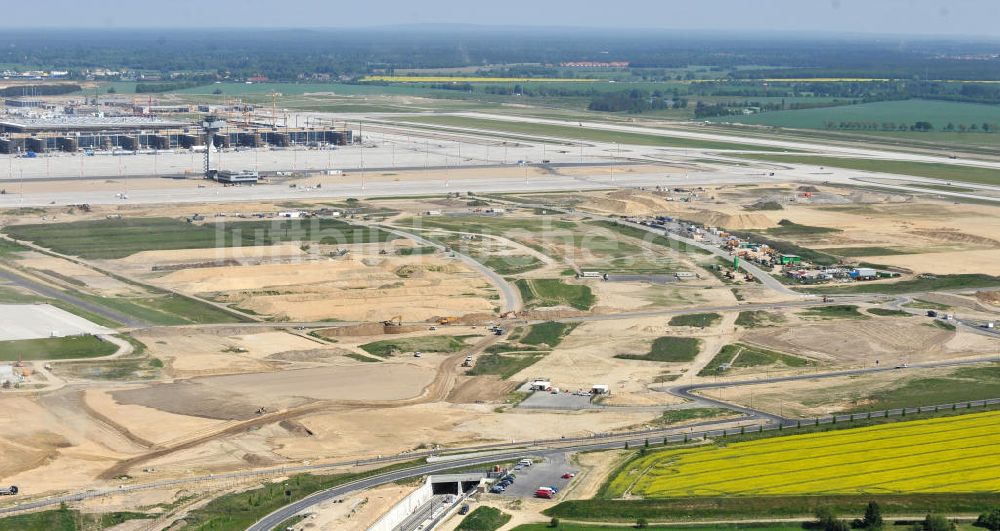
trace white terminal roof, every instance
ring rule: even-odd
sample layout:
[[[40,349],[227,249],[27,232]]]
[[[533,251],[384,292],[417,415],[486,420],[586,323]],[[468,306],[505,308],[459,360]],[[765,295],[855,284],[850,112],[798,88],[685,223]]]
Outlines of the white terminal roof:
[[[77,116],[66,115],[56,117],[36,118],[18,117],[14,119],[0,120],[0,127],[27,131],[68,130],[91,130],[128,128],[133,129],[141,129],[145,128],[156,129],[192,126],[192,124],[185,122],[168,120],[152,117],[142,117],[134,116],[112,117]]]

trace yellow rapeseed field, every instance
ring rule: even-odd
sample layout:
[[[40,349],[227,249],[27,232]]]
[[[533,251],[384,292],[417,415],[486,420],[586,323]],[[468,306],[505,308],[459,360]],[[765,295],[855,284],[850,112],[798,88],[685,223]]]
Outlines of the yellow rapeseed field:
[[[782,437],[735,443],[722,447],[711,445],[651,453],[632,462],[611,481],[610,494],[616,496],[628,494],[650,498],[729,495],[742,496],[777,495],[909,493],[1000,492],[1000,415],[999,411],[890,424],[854,429]]]

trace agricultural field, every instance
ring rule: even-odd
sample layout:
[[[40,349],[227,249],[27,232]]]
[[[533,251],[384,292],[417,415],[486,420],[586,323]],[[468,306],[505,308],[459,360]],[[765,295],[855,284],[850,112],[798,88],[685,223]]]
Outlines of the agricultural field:
[[[948,123],[965,125],[1000,122],[1000,108],[994,105],[928,100],[911,99],[900,101],[891,101],[811,109],[806,109],[766,112],[752,115],[725,117],[724,121],[789,128],[812,129],[825,129],[828,122],[841,123],[839,122],[889,123],[910,125],[918,121],[926,121],[931,123],[936,131],[944,130]]]
[[[607,492],[610,497],[639,496],[647,499],[686,496],[727,496],[742,497],[784,495],[975,493],[1000,491],[1000,478],[993,472],[1000,464],[1000,412],[983,413],[930,419],[831,432],[799,435],[752,441],[655,452],[638,458],[622,469],[611,479]]]

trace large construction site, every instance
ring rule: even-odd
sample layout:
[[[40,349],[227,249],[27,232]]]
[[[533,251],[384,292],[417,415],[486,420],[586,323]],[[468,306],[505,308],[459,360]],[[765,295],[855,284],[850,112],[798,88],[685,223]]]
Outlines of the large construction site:
[[[541,511],[560,501],[593,498],[630,444],[684,437],[698,429],[734,430],[900,406],[928,406],[949,401],[992,399],[998,342],[1000,189],[972,182],[950,190],[938,180],[737,158],[778,148],[828,153],[827,145],[633,125],[575,122],[535,133],[423,124],[407,116],[300,113],[280,123],[208,110],[159,116],[5,116],[0,122],[0,175],[9,166],[0,201],[0,461],[0,482],[19,487],[0,507],[13,515],[54,508],[63,500],[82,513],[134,512],[134,529],[192,529],[239,513],[239,527],[313,529],[457,529],[463,504],[494,507],[515,516],[508,526],[548,521]],[[284,514],[285,503],[380,472],[413,468],[415,473],[340,492]],[[259,171],[273,174],[253,186],[166,177]],[[415,485],[406,478],[448,470],[449,459],[485,478],[438,476]],[[966,394],[940,397],[922,387],[927,379],[946,381]],[[571,133],[582,128],[623,135],[621,142],[584,139]],[[627,140],[638,134],[661,136],[667,146]],[[712,143],[700,148],[668,146],[676,138]],[[481,124],[506,118],[476,115]]]

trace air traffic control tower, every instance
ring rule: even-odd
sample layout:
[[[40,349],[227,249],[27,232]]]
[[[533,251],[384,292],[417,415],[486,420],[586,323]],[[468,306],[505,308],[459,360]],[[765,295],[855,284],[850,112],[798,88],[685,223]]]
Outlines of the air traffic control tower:
[[[214,175],[211,169],[211,152],[214,146],[215,134],[221,130],[227,123],[216,115],[209,114],[205,116],[201,124],[206,136],[206,146],[204,158],[204,177],[207,179],[213,179]]]

